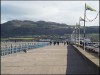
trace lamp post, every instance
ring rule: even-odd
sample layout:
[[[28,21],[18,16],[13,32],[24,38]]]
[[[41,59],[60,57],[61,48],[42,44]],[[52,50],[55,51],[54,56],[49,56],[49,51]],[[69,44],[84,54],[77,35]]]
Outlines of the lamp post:
[[[84,51],[85,49],[85,23],[86,11],[86,4],[85,2],[85,6],[84,15]]]
[[[80,47],[80,17],[79,19],[79,39],[78,37],[79,41],[78,43]]]
[[[75,27],[72,33],[72,37],[73,43],[75,43]]]
[[[79,19],[79,46],[80,44],[80,23],[81,21],[85,21],[86,22],[81,16]]]
[[[75,45],[76,43],[76,26],[75,29],[75,35],[74,33],[75,37]]]
[[[77,44],[78,32],[78,23],[76,23],[76,42]]]
[[[74,44],[75,39],[74,32],[76,31],[73,31],[72,34],[72,41]]]

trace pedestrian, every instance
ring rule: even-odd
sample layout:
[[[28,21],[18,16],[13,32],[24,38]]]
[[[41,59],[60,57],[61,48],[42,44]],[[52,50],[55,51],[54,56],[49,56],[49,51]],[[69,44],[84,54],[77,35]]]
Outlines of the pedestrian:
[[[67,44],[68,46],[68,42],[67,40]]]
[[[51,40],[50,42],[50,46],[52,44]]]
[[[66,40],[64,43],[65,46],[66,42]]]
[[[57,45],[59,45],[59,42],[57,42]]]
[[[55,40],[54,42],[54,46],[56,44]]]

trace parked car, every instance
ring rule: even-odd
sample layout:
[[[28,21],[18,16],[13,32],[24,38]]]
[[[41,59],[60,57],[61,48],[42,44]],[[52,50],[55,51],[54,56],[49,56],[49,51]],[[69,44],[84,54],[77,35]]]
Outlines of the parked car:
[[[94,47],[93,48],[93,44],[88,44],[84,47],[88,50],[91,50],[92,51]]]
[[[94,46],[93,51],[96,53],[100,53],[100,46],[98,45],[99,46]]]

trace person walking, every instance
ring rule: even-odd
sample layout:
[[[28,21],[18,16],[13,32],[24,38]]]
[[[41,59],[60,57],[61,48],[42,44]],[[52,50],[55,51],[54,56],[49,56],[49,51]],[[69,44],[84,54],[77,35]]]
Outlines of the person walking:
[[[59,45],[59,41],[58,40],[57,45]]]

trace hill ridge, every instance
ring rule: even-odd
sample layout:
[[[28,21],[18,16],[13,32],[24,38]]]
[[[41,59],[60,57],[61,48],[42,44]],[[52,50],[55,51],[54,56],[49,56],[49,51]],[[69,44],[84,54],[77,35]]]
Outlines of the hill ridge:
[[[58,35],[71,34],[74,29],[75,26],[69,25],[62,23],[50,22],[44,21],[40,20],[42,21],[37,21],[23,20],[24,21],[20,20],[12,20],[7,22],[6,22],[2,24],[1,25],[1,37],[7,37],[18,36],[22,36],[27,35],[25,36],[30,35]],[[99,33],[99,26],[94,26],[92,27],[91,25],[90,27],[86,27],[86,33]],[[83,28],[81,28],[81,33],[83,33]]]

